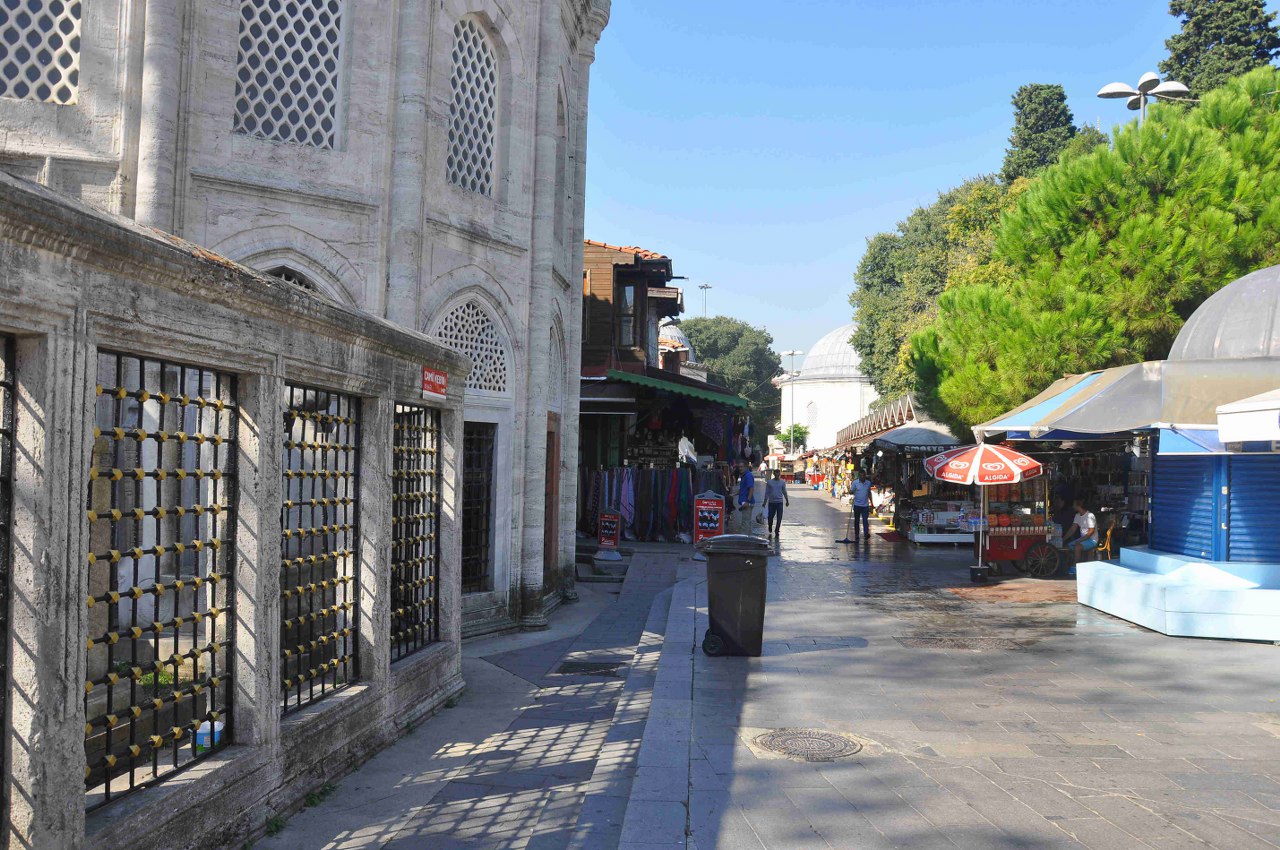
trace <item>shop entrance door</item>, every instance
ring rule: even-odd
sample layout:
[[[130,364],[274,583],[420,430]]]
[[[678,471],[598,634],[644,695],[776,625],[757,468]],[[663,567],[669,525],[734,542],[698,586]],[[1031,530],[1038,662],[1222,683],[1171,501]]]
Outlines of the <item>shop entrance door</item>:
[[[497,427],[494,423],[464,422],[462,506],[461,575],[462,593],[491,591],[492,540],[493,536],[493,491],[494,461]]]
[[[546,443],[544,521],[544,593],[550,593],[559,587],[559,569],[558,565],[559,545],[559,530],[558,523],[560,512],[560,414],[548,412]]]

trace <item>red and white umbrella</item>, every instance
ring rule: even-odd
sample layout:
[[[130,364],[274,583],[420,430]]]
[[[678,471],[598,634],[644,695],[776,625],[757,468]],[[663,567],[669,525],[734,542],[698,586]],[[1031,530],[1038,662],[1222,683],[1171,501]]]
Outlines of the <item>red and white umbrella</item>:
[[[1043,466],[1037,461],[1017,451],[1005,447],[985,444],[955,448],[930,457],[924,461],[926,471],[936,479],[960,484],[985,486],[1015,483],[1040,476],[1044,471]]]

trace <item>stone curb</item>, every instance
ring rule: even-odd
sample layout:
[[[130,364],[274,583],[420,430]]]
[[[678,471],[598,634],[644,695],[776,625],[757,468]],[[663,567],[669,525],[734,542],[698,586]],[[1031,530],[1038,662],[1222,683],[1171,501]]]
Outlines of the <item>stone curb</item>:
[[[670,848],[688,849],[692,716],[693,653],[697,650],[698,591],[705,586],[705,579],[695,576],[679,582],[672,589],[665,634],[652,688],[650,705],[635,762],[635,778],[630,784],[618,850],[654,850]]]
[[[595,850],[616,845],[623,826],[623,819],[636,771],[637,758],[642,745],[641,738],[650,715],[655,683],[658,677],[672,590],[667,588],[654,597],[641,638],[637,646],[604,743],[601,748],[581,806],[573,834],[567,846],[569,850]]]

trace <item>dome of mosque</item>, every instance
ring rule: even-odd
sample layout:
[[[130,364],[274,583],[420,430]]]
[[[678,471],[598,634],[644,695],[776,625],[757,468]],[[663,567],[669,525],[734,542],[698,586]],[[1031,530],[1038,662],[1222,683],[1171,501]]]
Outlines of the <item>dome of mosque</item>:
[[[696,353],[688,337],[678,325],[666,319],[659,327],[659,347],[673,349],[688,349],[687,363],[697,364]]]
[[[1225,286],[1206,300],[1185,323],[1171,349],[1169,360],[1206,360],[1280,357],[1280,264],[1253,272]]]
[[[860,357],[849,341],[857,327],[856,323],[849,323],[831,331],[814,344],[804,359],[800,372],[800,379],[851,378],[862,378],[863,373],[860,367]]]

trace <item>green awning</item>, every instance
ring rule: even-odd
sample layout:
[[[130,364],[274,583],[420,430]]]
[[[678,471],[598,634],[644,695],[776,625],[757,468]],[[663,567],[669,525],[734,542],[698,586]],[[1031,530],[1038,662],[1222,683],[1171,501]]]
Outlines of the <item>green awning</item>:
[[[645,375],[614,370],[608,370],[606,374],[607,378],[631,383],[651,388],[680,394],[737,408],[745,408],[749,405],[746,400],[736,395],[728,395],[678,383],[666,381]]]

